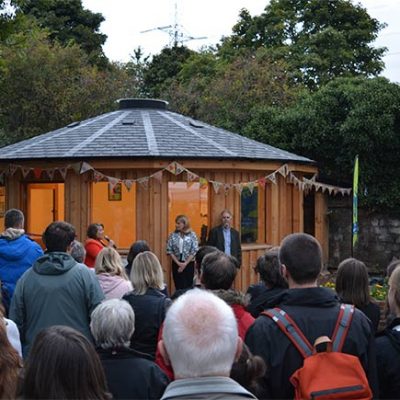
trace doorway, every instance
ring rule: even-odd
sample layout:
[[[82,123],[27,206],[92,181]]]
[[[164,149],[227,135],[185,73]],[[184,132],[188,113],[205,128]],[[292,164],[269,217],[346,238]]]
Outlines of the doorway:
[[[26,224],[27,234],[33,239],[43,246],[41,238],[44,231],[49,224],[55,221],[62,221],[65,219],[64,196],[64,183],[31,183],[27,185],[27,209]]]

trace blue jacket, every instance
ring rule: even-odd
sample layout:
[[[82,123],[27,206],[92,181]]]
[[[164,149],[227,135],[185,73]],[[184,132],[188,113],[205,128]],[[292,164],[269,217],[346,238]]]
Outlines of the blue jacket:
[[[43,255],[43,251],[39,245],[28,237],[28,236],[24,234],[15,239],[11,240],[4,237],[0,237],[0,278],[10,297],[11,298],[14,292],[17,281],[23,274],[26,270],[30,268],[39,257]]]

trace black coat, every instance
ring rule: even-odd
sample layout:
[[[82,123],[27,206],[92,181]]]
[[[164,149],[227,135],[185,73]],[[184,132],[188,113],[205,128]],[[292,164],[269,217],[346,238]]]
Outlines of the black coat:
[[[371,321],[374,331],[374,333],[376,333],[378,329],[380,320],[380,308],[378,304],[371,302],[365,306],[361,308],[359,308]]]
[[[150,287],[144,295],[138,295],[133,292],[129,292],[123,296],[123,299],[129,302],[133,309],[135,314],[135,330],[131,340],[131,348],[143,353],[150,354],[154,360],[157,344],[159,330],[165,318],[166,310],[172,301],[158,290],[151,288]]]
[[[137,352],[131,349],[121,348],[109,350],[98,349],[98,353],[100,357],[106,376],[109,391],[112,395],[114,399],[159,399],[163,394],[169,382],[169,380],[162,370],[153,362],[146,358],[146,355]]]
[[[280,288],[268,288],[263,284],[261,283],[256,285],[252,285],[248,288],[247,293],[250,297],[250,301],[246,308],[249,313],[255,318],[257,318],[261,312],[265,310],[270,308],[274,308],[281,300],[281,295],[288,289]]]
[[[393,327],[400,325],[400,318],[395,318],[387,329],[376,337],[376,349],[379,384],[380,398],[385,399],[394,399],[400,397],[400,331],[394,330]]]
[[[224,252],[225,248],[223,230],[223,226],[221,225],[211,229],[208,238],[207,245],[213,246],[220,250]],[[231,255],[237,259],[240,266],[242,262],[242,256],[240,235],[238,231],[233,228],[230,229],[231,237]]]
[[[288,338],[270,318],[260,315],[252,326],[248,330],[245,341],[254,355],[260,355],[267,363],[267,372],[264,378],[264,384],[272,398],[287,399],[294,397],[294,390],[289,381],[290,376],[303,365],[303,358]],[[292,317],[312,345],[319,336],[327,336],[331,337],[338,317],[340,303],[334,292],[329,289],[314,287],[316,288],[290,289],[283,294],[279,306]],[[356,309],[342,352],[358,356],[367,375],[371,388],[376,396],[378,390],[374,341],[371,323],[362,312]]]

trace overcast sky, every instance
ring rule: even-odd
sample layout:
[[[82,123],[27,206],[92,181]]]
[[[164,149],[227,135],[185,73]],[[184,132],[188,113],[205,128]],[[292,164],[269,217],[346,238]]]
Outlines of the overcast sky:
[[[260,15],[263,11],[269,0],[140,0],[82,0],[84,7],[103,14],[105,21],[101,26],[101,31],[108,36],[104,49],[107,56],[114,61],[128,61],[134,49],[140,45],[144,50],[145,54],[156,54],[169,43],[168,34],[158,30],[142,33],[141,31],[163,26],[173,25],[175,20],[175,3],[177,3],[178,17],[178,22],[184,27],[186,35],[194,37],[207,37],[207,39],[188,41],[186,45],[195,50],[204,45],[216,44],[223,35],[229,35],[233,26],[238,19],[238,15],[241,8],[247,8],[252,15]],[[382,75],[395,82],[400,82],[400,0],[361,0],[360,2],[368,11],[371,16],[389,25],[380,32],[376,45],[388,47],[387,54],[384,59],[386,68]]]

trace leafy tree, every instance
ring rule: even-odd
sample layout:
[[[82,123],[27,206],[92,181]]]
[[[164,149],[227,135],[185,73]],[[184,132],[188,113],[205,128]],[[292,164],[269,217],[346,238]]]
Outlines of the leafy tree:
[[[333,183],[351,186],[354,157],[359,153],[360,163],[360,183],[362,204],[378,209],[398,209],[400,205],[400,166],[398,162],[398,155],[400,151],[400,86],[390,82],[383,78],[337,78],[315,93],[303,93],[296,103],[286,108],[260,107],[253,115],[253,120],[245,127],[245,133],[254,138],[305,156],[318,161],[322,179]]]
[[[184,46],[175,46],[163,48],[159,54],[155,55],[149,63],[144,71],[144,82],[146,90],[151,97],[160,97],[161,92],[167,88],[171,83],[172,79],[178,75],[184,63],[194,52],[186,47]]]
[[[241,132],[251,119],[253,110],[260,104],[282,106],[287,105],[293,97],[293,90],[289,88],[285,73],[285,66],[281,63],[273,62],[265,49],[260,49],[256,52],[248,52],[228,62],[209,53],[192,57],[183,65],[175,83],[171,87],[167,97],[171,102],[172,106],[179,111],[221,127],[237,132]]]
[[[238,23],[233,27],[233,35],[226,39],[220,50],[222,55],[232,53],[232,49],[267,47],[277,59],[284,59],[289,66],[293,80],[303,82],[314,89],[338,76],[375,76],[384,69],[382,58],[386,48],[373,48],[372,44],[380,31],[385,25],[370,17],[366,10],[359,4],[354,4],[349,0],[271,0],[265,9],[264,13],[258,16],[251,17],[247,10],[241,10]]]
[[[89,55],[89,59],[94,63],[103,66],[107,65],[107,60],[103,54],[102,47],[107,37],[99,32],[100,24],[105,20],[101,13],[94,13],[90,10],[84,9],[81,0],[12,0],[17,7],[17,12],[34,17],[38,22],[39,26],[46,29],[51,33],[49,37],[52,41],[56,40],[64,45],[68,45],[71,41],[77,44]]]
[[[10,36],[5,44],[0,45],[0,52],[2,56],[0,66],[0,127],[4,131],[0,141],[4,144],[10,143],[64,126],[72,121],[81,120],[108,111],[114,107],[114,102],[117,98],[131,96],[136,94],[135,83],[129,76],[124,67],[116,64],[105,70],[100,70],[88,62],[88,57],[79,46],[75,45],[64,47],[57,42],[51,43],[43,31],[33,29],[28,32],[22,32]]]

